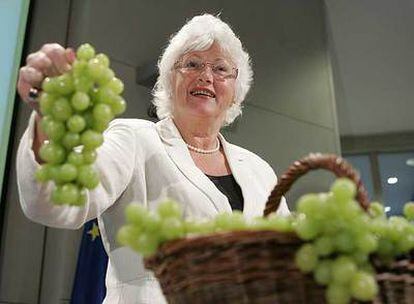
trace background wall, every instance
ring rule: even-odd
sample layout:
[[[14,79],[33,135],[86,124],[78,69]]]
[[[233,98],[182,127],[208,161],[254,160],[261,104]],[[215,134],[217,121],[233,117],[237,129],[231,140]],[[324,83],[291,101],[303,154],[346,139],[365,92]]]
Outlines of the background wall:
[[[151,97],[148,89],[136,83],[136,69],[156,60],[171,34],[179,29],[189,17],[204,12],[221,13],[222,19],[230,23],[251,55],[255,73],[255,82],[246,102],[242,118],[224,132],[229,140],[261,155],[280,173],[294,160],[312,151],[339,153],[339,136],[337,128],[331,65],[327,41],[324,4],[322,0],[268,1],[263,0],[257,3],[228,0],[193,1],[187,0],[172,1],[58,0],[39,0],[33,2],[28,50],[36,50],[44,43],[52,41],[75,47],[84,42],[90,42],[100,51],[111,56],[114,70],[126,84],[125,96],[128,102],[128,110],[124,117],[147,118],[146,113]],[[5,229],[2,241],[0,303],[65,303],[69,300],[77,254],[80,231],[66,231],[46,228],[28,221],[21,212],[16,191],[15,173],[12,169],[9,176]],[[288,198],[291,206],[300,191],[325,189],[330,179],[329,174],[314,174],[299,183]],[[22,104],[18,110],[13,155],[30,113]]]

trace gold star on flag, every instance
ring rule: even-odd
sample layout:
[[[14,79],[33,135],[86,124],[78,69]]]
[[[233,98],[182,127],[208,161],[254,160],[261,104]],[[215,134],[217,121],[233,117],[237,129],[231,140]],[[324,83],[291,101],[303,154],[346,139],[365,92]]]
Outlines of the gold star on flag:
[[[87,232],[87,233],[91,235],[92,240],[93,242],[96,238],[100,236],[99,229],[95,222],[94,221],[92,229]]]

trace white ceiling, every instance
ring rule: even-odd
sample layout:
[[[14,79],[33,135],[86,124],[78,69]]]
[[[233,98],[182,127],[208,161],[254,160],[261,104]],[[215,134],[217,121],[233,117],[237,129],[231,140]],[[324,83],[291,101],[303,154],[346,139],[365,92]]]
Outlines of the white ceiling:
[[[414,0],[409,0],[326,0],[328,27],[331,43],[331,50],[337,100],[339,128],[341,135],[357,135],[378,134],[398,132],[414,132]]]

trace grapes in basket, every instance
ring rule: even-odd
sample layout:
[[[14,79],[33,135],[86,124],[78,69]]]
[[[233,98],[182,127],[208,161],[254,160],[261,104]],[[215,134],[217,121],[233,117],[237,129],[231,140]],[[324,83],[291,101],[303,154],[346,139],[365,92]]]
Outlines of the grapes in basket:
[[[36,179],[40,182],[54,181],[55,187],[52,194],[52,200],[55,204],[84,205],[86,198],[86,189],[94,189],[99,183],[99,177],[93,166],[97,156],[97,148],[103,144],[103,132],[114,117],[124,113],[126,106],[125,100],[119,95],[123,92],[124,86],[121,80],[115,77],[114,72],[109,68],[110,62],[105,54],[95,54],[94,48],[88,44],[83,44],[77,49],[76,58],[70,71],[57,77],[46,77],[42,84],[42,92],[40,96],[40,109],[42,116],[41,127],[48,137],[39,150],[39,156],[45,163],[36,172]]]
[[[118,240],[121,244],[129,247],[146,257],[153,255],[164,242],[187,237],[241,230],[270,230],[276,233],[294,233],[301,239],[303,244],[296,253],[295,264],[304,273],[312,276],[317,283],[326,287],[325,293],[326,303],[349,303],[353,300],[362,301],[372,301],[377,297],[379,287],[376,280],[373,259],[385,262],[393,261],[397,256],[410,252],[414,247],[414,225],[408,221],[414,219],[414,203],[407,203],[404,209],[405,217],[391,217],[386,219],[382,204],[375,202],[371,203],[367,211],[363,210],[355,199],[356,187],[352,181],[342,178],[336,180],[328,193],[308,194],[301,197],[296,204],[297,210],[287,217],[278,216],[273,213],[266,217],[258,217],[246,221],[241,212],[225,213],[217,215],[214,219],[199,221],[184,219],[178,203],[171,201],[162,202],[156,211],[150,211],[140,204],[132,203],[125,210],[127,224],[118,231]]]

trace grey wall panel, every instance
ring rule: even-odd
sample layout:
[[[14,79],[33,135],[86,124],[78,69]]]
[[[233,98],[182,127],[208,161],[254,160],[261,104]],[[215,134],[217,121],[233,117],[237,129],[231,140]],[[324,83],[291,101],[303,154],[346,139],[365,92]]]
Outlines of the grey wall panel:
[[[242,117],[235,126],[224,132],[229,140],[256,153],[261,156],[270,163],[278,175],[282,174],[291,163],[311,152],[338,153],[336,146],[337,134],[330,129],[314,125],[293,119],[284,115],[277,114],[254,106],[248,105],[244,110]],[[313,173],[309,177],[299,180],[297,185],[292,188],[292,193],[288,194],[290,208],[294,207],[294,203],[298,196],[307,192],[322,191],[327,191],[332,179],[330,174],[322,173]]]
[[[79,247],[83,229],[75,230],[67,230],[48,228],[47,230],[45,251],[41,291],[40,303],[45,304],[50,304],[61,303],[61,300],[70,299],[77,262]]]

